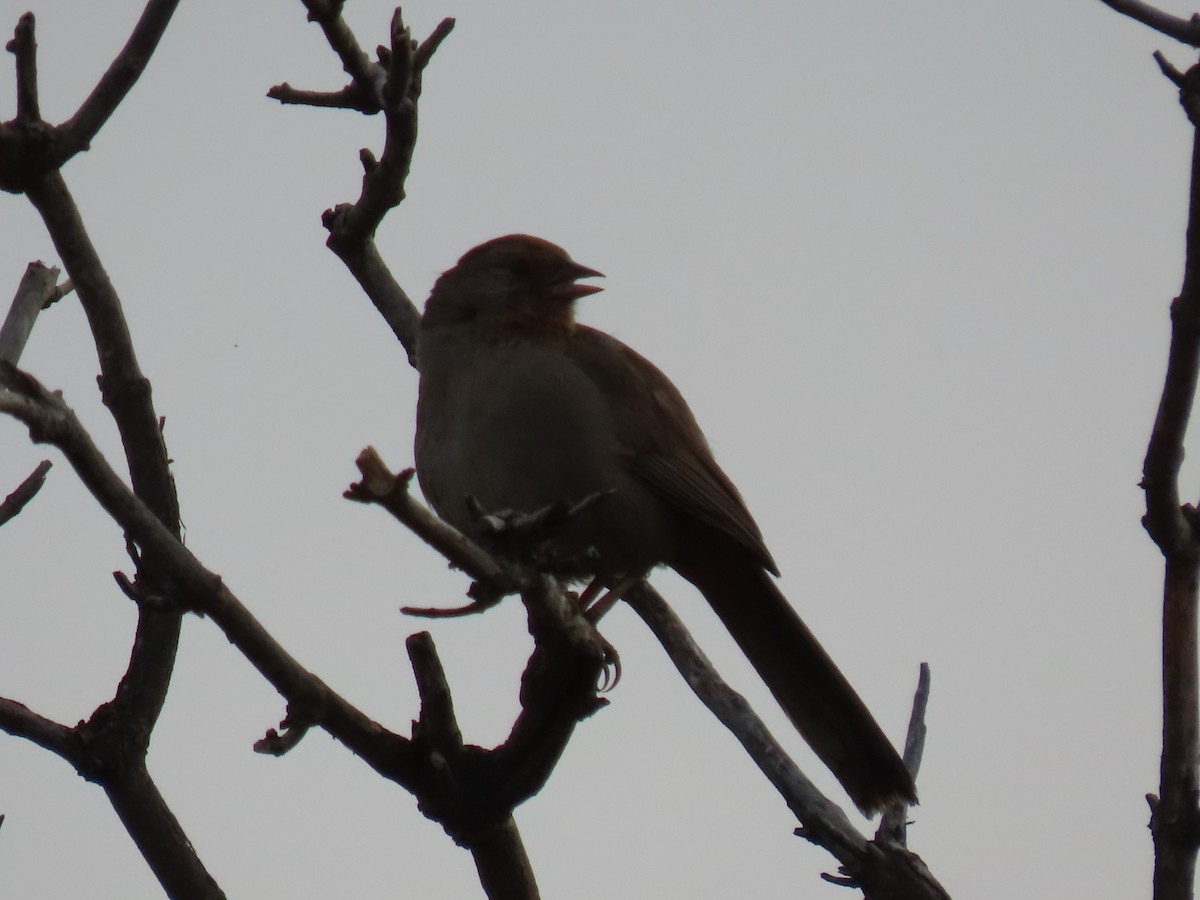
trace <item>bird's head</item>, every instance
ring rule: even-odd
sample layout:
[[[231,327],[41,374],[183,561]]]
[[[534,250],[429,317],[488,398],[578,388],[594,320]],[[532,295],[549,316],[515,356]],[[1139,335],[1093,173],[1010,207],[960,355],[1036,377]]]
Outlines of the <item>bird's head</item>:
[[[439,277],[426,304],[423,325],[436,327],[474,322],[515,330],[532,329],[537,331],[569,329],[573,324],[573,302],[579,298],[602,290],[601,286],[577,283],[580,278],[602,277],[602,273],[575,262],[561,247],[539,238],[517,234],[493,239],[468,251],[455,266]]]

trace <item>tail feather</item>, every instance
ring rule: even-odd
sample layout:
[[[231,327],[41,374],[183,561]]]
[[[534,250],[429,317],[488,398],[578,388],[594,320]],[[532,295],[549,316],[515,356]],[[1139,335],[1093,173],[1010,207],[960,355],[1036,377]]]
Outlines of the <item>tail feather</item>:
[[[728,553],[695,553],[673,567],[701,591],[803,737],[864,813],[874,813],[898,801],[917,802],[913,777],[860,698],[766,572],[749,557],[731,560]]]

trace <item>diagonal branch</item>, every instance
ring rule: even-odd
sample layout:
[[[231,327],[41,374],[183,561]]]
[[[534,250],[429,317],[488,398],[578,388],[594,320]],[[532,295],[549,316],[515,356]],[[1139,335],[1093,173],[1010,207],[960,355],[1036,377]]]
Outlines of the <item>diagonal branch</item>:
[[[362,503],[379,505],[478,583],[472,594],[480,604],[489,605],[503,596],[521,590],[520,573],[497,560],[472,541],[432,513],[409,494],[408,487],[415,470],[408,469],[394,476],[374,448],[368,446],[359,455],[355,462],[364,478],[351,486],[343,495],[348,499]]]
[[[308,19],[320,26],[330,46],[342,62],[343,68],[356,84],[364,88],[378,87],[381,79],[379,69],[363,50],[341,14],[343,3],[339,0],[302,0],[308,11]]]
[[[892,841],[869,841],[853,827],[842,810],[825,797],[804,775],[777,742],[744,698],[725,683],[671,608],[651,586],[643,580],[623,597],[650,628],[693,691],[734,735],[802,823],[795,833],[830,852],[840,863],[843,877],[836,882],[862,889],[866,898],[902,897],[911,900],[948,900],[948,895],[918,857]]]
[[[206,569],[113,470],[72,411],[57,394],[50,393],[27,374],[0,363],[0,385],[9,389],[0,393],[0,412],[12,415],[28,426],[33,440],[52,444],[62,451],[88,489],[106,511],[127,532],[146,557],[152,557],[173,588],[169,596],[212,618],[241,652],[286,699],[387,776],[403,782],[411,755],[404,750],[407,743],[364,715],[292,658],[251,614],[218,576]]]
[[[43,460],[38,465],[22,482],[16,489],[9,494],[0,505],[0,527],[17,516],[41,489],[44,484],[46,476],[52,465],[49,460]]]
[[[59,166],[76,154],[89,148],[91,141],[112,115],[144,71],[181,0],[150,0],[125,45],[74,115],[60,126],[56,159]]]
[[[1100,0],[1106,5],[1118,12],[1144,24],[1158,32],[1195,47],[1200,47],[1200,16],[1194,15],[1187,20],[1167,13],[1141,0]]]
[[[60,271],[55,267],[48,267],[38,260],[28,264],[3,324],[0,328],[0,359],[13,364],[17,364],[33,329],[37,317],[44,308],[73,289],[69,282],[60,287],[55,284]]]
[[[74,762],[78,749],[72,729],[40,715],[19,702],[10,699],[0,698],[0,729],[11,735],[28,740],[70,762]]]

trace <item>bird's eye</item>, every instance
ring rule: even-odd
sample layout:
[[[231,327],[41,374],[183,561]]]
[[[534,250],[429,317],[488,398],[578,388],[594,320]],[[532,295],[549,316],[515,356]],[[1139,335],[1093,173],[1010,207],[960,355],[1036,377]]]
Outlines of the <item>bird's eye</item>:
[[[510,262],[509,267],[510,273],[514,276],[520,279],[527,279],[534,273],[529,262],[526,260],[517,259]]]

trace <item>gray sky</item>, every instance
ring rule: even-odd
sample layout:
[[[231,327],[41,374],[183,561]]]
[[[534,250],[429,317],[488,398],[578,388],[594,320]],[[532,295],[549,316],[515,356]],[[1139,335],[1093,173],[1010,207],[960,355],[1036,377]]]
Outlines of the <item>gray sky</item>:
[[[519,230],[547,237],[608,275],[605,292],[580,303],[580,316],[652,358],[680,387],[761,525],[789,595],[895,740],[901,740],[920,660],[933,666],[929,737],[910,842],[954,895],[974,898],[1147,895],[1151,862],[1145,794],[1157,788],[1160,555],[1141,531],[1140,466],[1165,364],[1169,301],[1179,287],[1191,130],[1149,54],[1160,47],[1182,68],[1190,52],[1091,1],[652,4],[451,1],[405,8],[419,37],[449,14],[459,23],[427,72],[409,200],[385,222],[378,244],[414,299],[468,247]],[[374,716],[403,732],[417,708],[402,639],[423,626],[398,615],[400,604],[457,604],[467,583],[384,514],[342,500],[358,449],[373,443],[393,468],[410,465],[416,377],[379,316],[323,242],[320,211],[358,195],[358,147],[381,148],[382,120],[268,102],[270,84],[340,88],[340,65],[296,0],[245,3],[184,3],[141,83],[66,176],[123,301],[166,428],[191,548],[228,583],[294,655]],[[844,897],[817,879],[834,861],[791,835],[792,816],[733,741],[693,698],[635,616],[619,607],[604,625],[626,668],[610,707],[582,726],[547,788],[517,813],[545,897]],[[231,897],[481,896],[472,862],[397,789],[319,733],[280,761],[252,754],[250,745],[282,716],[282,702],[207,620],[188,620],[169,702],[151,748],[151,768],[207,865]],[[70,724],[109,697],[127,659],[134,613],[108,573],[126,567],[121,536],[54,451],[55,468],[37,502],[0,532],[0,693]],[[37,747],[0,736],[0,897],[157,897],[162,894],[98,789]],[[528,637],[515,599],[482,617],[433,625],[468,741],[494,744],[511,724]],[[71,113],[127,37],[141,3],[38,2],[42,112],[56,121]],[[68,299],[40,319],[22,364],[69,401],[108,451],[119,449],[95,388],[96,361],[78,304]],[[724,673],[748,695],[811,776],[845,804],[696,593],[665,574],[655,578]],[[0,276],[14,287],[28,259],[58,260],[27,201],[0,197]],[[0,420],[0,495],[44,457],[15,422]],[[347,12],[366,47],[386,39],[389,4],[357,0]],[[11,56],[0,67],[1,118],[13,115]],[[28,4],[0,3],[7,32]],[[1200,481],[1195,463],[1185,466],[1184,496]]]

